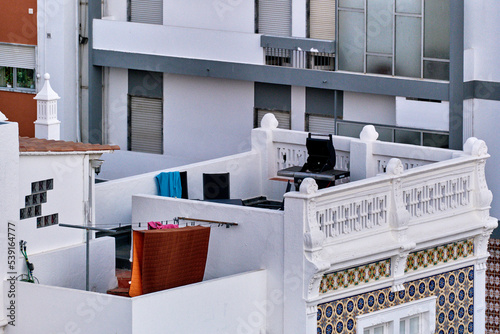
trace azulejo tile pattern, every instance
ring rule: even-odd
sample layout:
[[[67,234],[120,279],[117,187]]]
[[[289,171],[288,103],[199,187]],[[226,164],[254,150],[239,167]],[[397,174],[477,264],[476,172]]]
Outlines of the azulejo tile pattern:
[[[424,250],[416,252],[410,253],[407,258],[405,272],[415,271],[424,268],[434,266],[451,261],[455,261],[469,256],[473,256],[474,248],[474,243],[473,239],[468,239]]]
[[[490,256],[487,262],[486,279],[486,300],[485,323],[485,334],[500,334],[500,239],[489,239],[488,250]]]
[[[357,285],[361,283],[367,283],[382,278],[391,276],[391,259],[387,259],[377,262],[368,264],[361,266],[327,274],[324,275],[320,284],[320,293],[324,293]]]
[[[417,280],[405,283],[405,289],[398,292],[392,292],[390,287],[355,296],[333,301],[318,305],[317,318],[317,334],[333,334],[337,333],[356,334],[356,317],[360,315],[365,314],[399,305],[431,296],[436,296],[436,334],[466,334],[473,333],[474,329],[473,317],[475,312],[473,303],[474,291],[473,283],[474,279],[474,267],[468,267]]]

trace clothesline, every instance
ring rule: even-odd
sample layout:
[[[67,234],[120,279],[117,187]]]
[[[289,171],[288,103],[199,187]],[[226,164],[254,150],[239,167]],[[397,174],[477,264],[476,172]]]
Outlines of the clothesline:
[[[169,220],[151,220],[159,222],[163,225],[164,224],[170,224],[181,225],[180,221],[186,221],[186,226],[191,222],[192,227],[197,222],[212,224],[216,224],[219,226],[225,226],[228,228],[231,226],[237,226],[239,223],[231,222],[226,222],[211,220],[194,218],[180,217],[176,217]],[[140,228],[143,227],[147,227],[149,222],[119,223],[104,223],[94,224],[95,227],[101,226],[102,227],[106,226],[115,228],[117,227],[119,228],[127,226],[131,226],[132,228],[136,227]]]

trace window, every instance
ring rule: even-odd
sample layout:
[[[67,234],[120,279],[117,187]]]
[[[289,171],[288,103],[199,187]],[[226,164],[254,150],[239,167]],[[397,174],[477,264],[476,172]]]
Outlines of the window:
[[[449,80],[449,25],[450,7],[449,0],[340,0],[338,6],[338,69],[347,71],[432,79]]]
[[[291,125],[290,112],[286,111],[273,110],[259,109],[255,109],[254,120],[254,128],[259,128],[263,117],[268,113],[272,113],[276,118],[278,121],[278,128],[283,129],[291,129]]]
[[[128,0],[128,21],[132,22],[163,25],[163,0]]]
[[[31,46],[11,44],[0,43],[0,89],[12,89],[24,91],[35,91],[36,86],[35,79],[35,47]]]
[[[128,150],[132,151],[148,153],[163,154],[163,99],[134,96],[129,96],[129,114],[128,121],[129,125],[128,142]]]
[[[389,323],[391,322],[380,325],[378,325],[367,328],[364,329],[363,334],[385,334],[389,333],[392,327],[392,323]]]
[[[28,69],[8,67],[0,67],[0,87],[5,88],[17,88],[24,89],[35,90],[34,71],[33,69]]]
[[[399,334],[417,334],[421,333],[420,329],[421,327],[420,323],[421,321],[421,317],[419,316],[412,316],[414,317],[410,317],[403,319],[400,320],[400,325]]]
[[[291,0],[257,0],[256,4],[257,14],[257,22],[256,32],[262,34],[280,36],[291,36]]]
[[[420,334],[433,332],[436,325],[436,302],[437,296],[431,297],[403,304],[367,314],[364,314],[357,317],[357,333],[370,334]]]

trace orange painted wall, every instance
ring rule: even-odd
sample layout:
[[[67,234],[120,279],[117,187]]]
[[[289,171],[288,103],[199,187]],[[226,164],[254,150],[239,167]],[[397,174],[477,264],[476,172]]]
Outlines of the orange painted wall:
[[[37,43],[37,0],[2,0],[0,7],[0,42],[36,45]],[[33,14],[29,14],[28,9],[33,8]]]
[[[35,94],[21,93],[16,92],[0,91],[0,111],[7,117],[9,121],[16,122],[19,124],[19,135],[22,136],[34,137],[35,133],[34,128],[34,120],[35,122],[37,117],[36,108],[36,100],[34,100]]]

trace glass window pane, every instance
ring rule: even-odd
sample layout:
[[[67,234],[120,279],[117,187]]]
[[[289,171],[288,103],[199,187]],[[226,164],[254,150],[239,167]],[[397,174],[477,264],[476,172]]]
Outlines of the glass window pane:
[[[393,136],[392,132],[393,132],[391,128],[381,127],[375,126],[376,131],[378,132],[379,136],[377,139],[378,140],[388,142],[393,142]]]
[[[393,20],[393,0],[371,0],[367,2],[367,28],[366,26],[367,34],[367,52],[392,54]]]
[[[13,87],[13,68],[11,67],[0,67],[0,87]]]
[[[376,56],[372,56],[368,55],[367,58],[367,73],[384,74],[388,75],[392,75],[392,57]]]
[[[421,14],[421,0],[396,0],[396,12],[399,13]]]
[[[342,70],[358,72],[363,72],[364,68],[363,63],[365,38],[364,29],[364,14],[359,12],[339,11],[339,62],[338,60],[339,70]]]
[[[430,79],[445,80],[449,80],[449,63],[447,62],[425,61],[424,59],[424,78]]]
[[[337,135],[358,138],[362,130],[364,125],[360,124],[344,123],[337,123]]]
[[[400,320],[400,327],[399,334],[405,334],[405,330],[406,328],[405,324],[406,324],[405,320]]]
[[[412,17],[396,16],[396,30],[395,63],[395,76],[416,77],[421,78],[421,18]]]
[[[370,331],[367,329],[365,329],[364,332],[364,334],[370,334]]]
[[[450,20],[450,15],[449,0],[425,0],[424,5],[424,57],[443,59],[449,59]]]
[[[410,324],[410,333],[408,334],[419,334],[419,317],[415,317],[410,319],[409,318]]]
[[[17,84],[16,86],[20,88],[28,88],[33,89],[35,88],[34,83],[33,76],[34,78],[34,70],[28,69],[20,69],[20,68],[16,70],[17,76]]]
[[[449,148],[449,136],[447,135],[442,134],[428,133],[424,132],[423,135],[423,144],[424,146],[428,146],[442,148]]]
[[[339,0],[339,7],[349,8],[364,9],[364,0]]]
[[[411,144],[416,145],[420,145],[420,132],[416,131],[406,130],[402,130],[396,129],[395,132],[395,142],[398,143]]]
[[[384,334],[384,330],[383,326],[379,326],[379,327],[374,328],[374,334]]]

